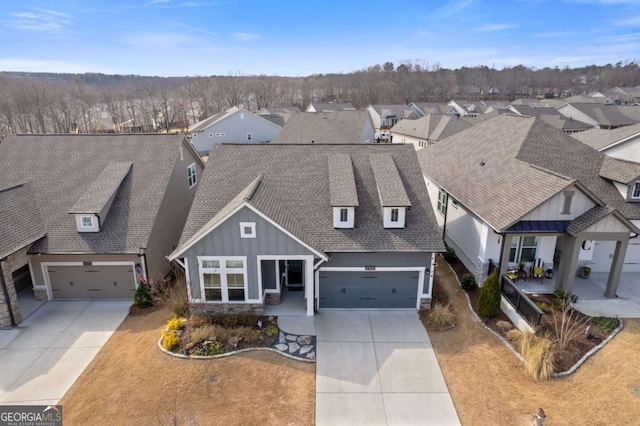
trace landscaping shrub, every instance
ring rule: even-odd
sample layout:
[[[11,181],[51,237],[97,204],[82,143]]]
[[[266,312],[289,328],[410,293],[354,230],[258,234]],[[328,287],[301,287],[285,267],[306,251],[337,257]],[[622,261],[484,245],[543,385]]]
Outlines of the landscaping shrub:
[[[260,342],[261,333],[259,329],[243,326],[228,331],[228,335],[232,338],[234,337],[240,339],[242,342],[250,344],[255,344]]]
[[[171,302],[173,311],[176,316],[180,317],[185,318],[189,317],[190,309],[187,296],[182,295],[177,296],[172,296]]]
[[[503,321],[501,320],[496,322],[496,327],[501,330],[501,331],[506,332],[512,329],[513,327],[511,323],[507,321]]]
[[[485,280],[480,290],[480,294],[478,300],[478,314],[483,317],[488,318],[495,317],[500,311],[500,302],[501,300],[500,287],[498,279],[497,271],[494,270]]]
[[[547,311],[549,307],[548,306],[545,302],[537,301],[539,302],[534,302],[537,307],[542,311],[545,312]]]
[[[274,336],[278,334],[279,333],[279,329],[277,324],[276,321],[273,321],[267,326],[266,333],[269,336]]]
[[[451,308],[450,304],[445,305],[439,302],[430,310],[428,318],[429,322],[439,329],[442,330],[449,327],[453,326],[455,323],[455,316]]]
[[[518,329],[512,329],[506,333],[506,336],[509,341],[513,343],[519,343],[521,338],[523,337],[523,336],[522,332]]]
[[[577,311],[571,307],[570,303],[565,303],[560,310],[560,312],[552,311],[554,330],[556,338],[556,341],[560,349],[565,349],[573,341],[585,335],[586,326],[589,321],[589,317],[581,317]]]
[[[472,291],[477,288],[477,283],[476,285],[475,277],[470,273],[466,273],[462,276],[461,285],[463,291],[467,292],[467,293]]]
[[[178,345],[180,340],[178,335],[176,331],[174,330],[165,330],[163,333],[163,339],[162,344],[163,348],[167,350],[171,350]]]
[[[205,315],[191,315],[188,320],[190,327],[195,328],[202,327],[206,325],[210,325],[211,324],[210,317]]]
[[[525,369],[530,376],[536,380],[545,380],[550,378],[554,369],[554,354],[551,340],[546,337],[531,333],[525,333],[520,340],[520,350],[525,362]]]
[[[450,263],[454,262],[457,258],[457,257],[456,253],[454,249],[450,247],[447,247],[445,253],[443,253],[443,256],[446,261]]]
[[[244,326],[248,327],[252,327],[256,326],[257,322],[260,318],[260,316],[253,314],[247,313],[236,315],[225,315],[215,314],[210,316],[210,323],[220,325],[226,328],[231,328]]]
[[[207,340],[219,340],[220,337],[225,337],[220,335],[221,327],[216,325],[205,325],[191,330],[190,337],[190,343],[197,344]]]
[[[147,308],[153,306],[153,302],[148,285],[141,283],[137,287],[134,297],[134,303],[137,307],[142,308]]]
[[[615,318],[605,317],[594,317],[591,321],[595,326],[608,333],[613,332],[619,325],[619,320]]]
[[[182,318],[174,317],[168,321],[167,324],[167,329],[174,331],[180,330],[184,328],[185,327],[185,323]]]

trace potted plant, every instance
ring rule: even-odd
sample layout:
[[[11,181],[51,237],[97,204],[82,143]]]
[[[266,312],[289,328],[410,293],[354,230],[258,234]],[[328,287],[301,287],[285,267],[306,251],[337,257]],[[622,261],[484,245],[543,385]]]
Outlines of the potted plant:
[[[584,279],[588,279],[590,275],[591,271],[591,268],[587,266],[583,266],[580,271],[580,277]]]
[[[524,271],[525,266],[525,262],[524,261],[520,261],[518,264],[518,270],[520,271]]]

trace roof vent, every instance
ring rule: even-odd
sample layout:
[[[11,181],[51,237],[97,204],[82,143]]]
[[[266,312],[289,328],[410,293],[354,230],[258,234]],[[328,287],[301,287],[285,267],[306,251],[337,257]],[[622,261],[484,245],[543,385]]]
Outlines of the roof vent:
[[[481,167],[485,165],[486,163],[482,158],[479,164]]]

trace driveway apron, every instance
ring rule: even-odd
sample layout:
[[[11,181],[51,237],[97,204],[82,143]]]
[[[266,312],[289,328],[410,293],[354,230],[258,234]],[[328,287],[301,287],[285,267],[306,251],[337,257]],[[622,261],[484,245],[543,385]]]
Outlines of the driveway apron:
[[[129,312],[131,301],[50,301],[41,306],[17,327],[13,329],[0,331],[0,405],[24,405],[29,404],[52,405],[58,402],[107,341]]]
[[[429,338],[415,311],[324,311],[314,317],[317,337],[316,398],[316,422],[317,426],[330,425],[425,425],[459,425],[460,423]]]

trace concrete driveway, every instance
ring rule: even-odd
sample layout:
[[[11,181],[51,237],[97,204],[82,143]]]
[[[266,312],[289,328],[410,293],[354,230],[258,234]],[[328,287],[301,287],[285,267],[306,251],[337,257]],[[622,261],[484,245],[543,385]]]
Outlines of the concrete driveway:
[[[58,402],[99,351],[127,315],[132,302],[128,301],[50,301],[41,306],[17,327],[11,330],[0,330],[0,405],[19,405],[33,404],[52,405]]]
[[[317,336],[316,397],[316,422],[317,426],[342,424],[393,425],[460,425],[457,414],[427,334],[416,313],[412,311],[324,311],[314,317]]]

